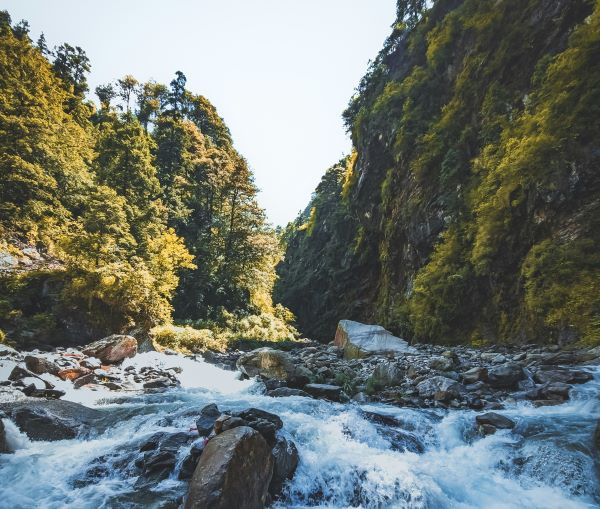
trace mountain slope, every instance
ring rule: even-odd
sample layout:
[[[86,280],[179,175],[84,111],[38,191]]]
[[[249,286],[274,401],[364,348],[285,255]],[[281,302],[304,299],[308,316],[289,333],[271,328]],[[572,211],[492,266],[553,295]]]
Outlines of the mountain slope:
[[[280,278],[276,295],[297,314],[301,330],[320,339],[331,339],[337,318],[373,320],[413,339],[440,342],[600,341],[599,324],[600,258],[599,254],[600,64],[600,3],[587,1],[505,0],[494,2],[440,0],[417,17],[400,19],[344,114],[356,152],[339,178],[335,207],[321,206],[319,188],[311,205],[313,221],[311,228],[297,228],[306,218],[289,227],[286,260],[279,268]],[[328,277],[336,282],[330,289],[311,291],[312,282]],[[326,243],[311,237],[326,228],[329,233]]]

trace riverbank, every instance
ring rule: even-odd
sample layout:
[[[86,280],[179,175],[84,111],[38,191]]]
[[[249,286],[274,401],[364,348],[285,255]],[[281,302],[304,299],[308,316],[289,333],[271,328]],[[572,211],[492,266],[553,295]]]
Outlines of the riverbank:
[[[221,412],[233,417],[251,407],[278,415],[282,424],[277,434],[296,444],[299,461],[294,477],[283,488],[281,498],[272,500],[275,507],[462,507],[577,507],[594,507],[600,499],[594,432],[600,415],[597,350],[553,351],[531,347],[474,349],[416,345],[411,353],[344,359],[344,349],[333,345],[306,345],[288,352],[274,352],[280,367],[293,367],[287,380],[278,380],[265,373],[243,381],[243,372],[251,373],[252,359],[265,350],[209,355],[205,357],[152,352],[127,357],[115,364],[93,365],[93,357],[73,348],[48,352],[18,352],[3,348],[0,354],[1,398],[31,407],[46,401],[42,391],[63,391],[59,401],[83,403],[94,414],[87,423],[76,423],[73,433],[51,441],[28,437],[10,417],[10,408],[3,420],[16,452],[0,456],[0,478],[11,508],[30,507],[44,501],[47,507],[180,507],[188,491],[189,478],[180,474],[198,441],[197,421],[205,405],[217,404]],[[156,433],[172,440],[168,465],[160,465],[161,476],[148,480],[143,448]],[[502,388],[495,380],[509,365],[521,367],[521,378]],[[27,368],[52,366],[30,360],[35,356],[61,368],[57,373],[34,373]],[[17,367],[30,373],[16,380],[6,380]],[[81,368],[91,371],[70,380],[69,371]],[[374,383],[386,375],[391,382],[378,388]],[[28,396],[23,392],[33,384],[38,394]],[[491,412],[509,421],[491,417],[481,419]],[[424,392],[432,384],[435,390]]]

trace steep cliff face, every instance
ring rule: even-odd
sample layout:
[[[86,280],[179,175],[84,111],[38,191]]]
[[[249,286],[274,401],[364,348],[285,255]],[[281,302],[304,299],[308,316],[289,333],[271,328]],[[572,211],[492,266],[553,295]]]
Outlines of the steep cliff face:
[[[413,339],[440,342],[523,341],[562,342],[576,340],[600,342],[599,324],[600,260],[599,250],[600,76],[600,3],[586,0],[502,0],[494,2],[439,0],[410,27],[399,21],[344,114],[356,152],[338,176],[338,191],[328,190],[328,208],[318,202],[323,193],[316,190],[310,228],[298,228],[307,218],[300,218],[288,233],[289,243],[277,294],[296,314],[304,333],[331,340],[337,318],[373,320]],[[312,290],[313,282],[328,279],[332,287]],[[324,242],[317,237],[325,227],[328,233]]]

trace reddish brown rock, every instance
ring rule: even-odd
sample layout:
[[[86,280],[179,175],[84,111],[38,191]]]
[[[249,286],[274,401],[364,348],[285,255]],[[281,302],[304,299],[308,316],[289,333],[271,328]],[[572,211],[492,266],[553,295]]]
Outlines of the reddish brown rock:
[[[107,364],[112,364],[117,363],[127,358],[134,357],[137,352],[137,340],[131,336],[114,334],[90,344],[83,349],[83,353],[89,356],[92,356]]]
[[[77,380],[77,379],[90,373],[88,369],[81,367],[77,368],[68,368],[61,370],[56,375],[63,380],[67,380],[72,381]]]

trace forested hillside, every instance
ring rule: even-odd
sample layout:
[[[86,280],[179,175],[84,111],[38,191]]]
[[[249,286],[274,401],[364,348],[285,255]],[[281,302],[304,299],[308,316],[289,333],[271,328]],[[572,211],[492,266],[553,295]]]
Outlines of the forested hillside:
[[[400,1],[392,34],[368,71],[344,115],[355,150],[349,158],[327,171],[305,213],[286,228],[287,249],[275,295],[295,312],[303,332],[330,341],[338,318],[375,321],[412,340],[448,343],[522,342],[600,342],[600,176],[600,2],[593,0],[438,0],[433,3]]]
[[[284,309],[272,307],[271,292],[275,277],[274,266],[281,254],[277,239],[256,201],[257,190],[245,159],[234,149],[229,130],[208,100],[187,90],[185,74],[178,71],[169,86],[154,82],[140,83],[131,75],[95,89],[100,107],[88,98],[86,77],[91,65],[83,50],[65,43],[49,51],[43,36],[35,45],[30,39],[26,21],[13,25],[6,11],[0,17],[0,335],[17,342],[82,342],[103,334],[136,330],[143,331],[171,321],[173,311],[179,319],[213,321],[252,316],[261,323],[272,319],[288,335],[283,318],[290,318]]]

